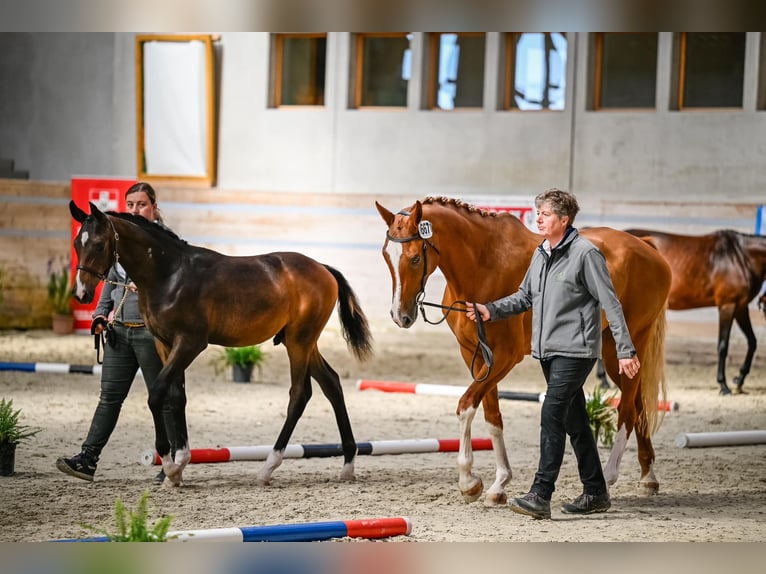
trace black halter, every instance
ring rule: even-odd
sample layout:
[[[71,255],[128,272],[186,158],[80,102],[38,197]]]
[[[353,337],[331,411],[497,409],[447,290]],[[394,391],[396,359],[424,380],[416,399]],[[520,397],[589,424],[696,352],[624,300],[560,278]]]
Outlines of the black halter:
[[[436,325],[444,322],[451,311],[466,312],[466,300],[456,300],[451,305],[447,306],[441,304],[424,301],[428,270],[427,255],[429,246],[439,255],[439,249],[428,239],[418,234],[402,238],[393,237],[387,230],[386,235],[388,240],[398,243],[405,243],[417,240],[422,240],[423,271],[420,288],[416,296],[416,301],[424,321],[429,324]],[[476,312],[477,335],[478,343],[473,355],[470,368],[471,374],[476,382],[481,382],[489,376],[493,365],[493,356],[492,351],[487,342],[483,320],[480,314]],[[474,374],[474,365],[479,350],[481,351],[487,370],[486,374],[480,379],[476,378]],[[431,321],[426,317],[425,306],[434,307],[447,310],[439,321]],[[399,215],[410,216],[408,212],[400,210]],[[462,308],[454,307],[461,304]]]
[[[106,270],[103,273],[86,266],[78,264],[76,267],[77,270],[82,270],[95,276],[100,280],[107,281],[108,272],[111,266],[119,262],[119,255],[117,251],[117,246],[119,239],[119,235],[114,226],[111,220],[108,216],[105,216],[111,228],[114,235],[114,263],[108,266]],[[116,285],[123,285],[120,283],[112,282]]]

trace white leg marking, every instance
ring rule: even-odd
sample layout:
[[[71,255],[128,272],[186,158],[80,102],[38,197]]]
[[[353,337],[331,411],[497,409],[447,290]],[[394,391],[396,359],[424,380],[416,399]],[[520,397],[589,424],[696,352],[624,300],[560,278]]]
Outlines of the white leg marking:
[[[182,485],[182,476],[185,466],[189,463],[191,456],[191,452],[187,444],[185,448],[177,451],[174,460],[169,453],[162,457],[162,464],[166,477],[163,485],[167,487],[177,487]]]
[[[473,452],[471,442],[471,425],[476,413],[476,409],[472,407],[460,413],[458,416],[460,427],[460,443],[458,456],[459,486],[461,492],[464,498],[468,503],[478,499],[483,489],[482,480],[472,472],[473,460]]]
[[[619,468],[621,460],[627,445],[627,432],[625,426],[622,424],[615,438],[608,462],[604,470],[605,479],[608,485],[612,485],[616,483],[619,476]]]
[[[339,478],[343,481],[355,481],[354,461],[344,464]]]
[[[485,504],[489,506],[495,506],[499,504],[505,504],[507,500],[505,492],[505,487],[512,477],[512,472],[507,454],[504,440],[503,431],[500,427],[488,424],[488,430],[492,441],[493,449],[496,465],[496,475],[495,480],[488,490],[485,499]]]
[[[284,451],[280,451],[272,450],[261,468],[257,474],[256,480],[257,484],[264,486],[269,484],[272,475],[275,469],[279,467],[282,464]]]

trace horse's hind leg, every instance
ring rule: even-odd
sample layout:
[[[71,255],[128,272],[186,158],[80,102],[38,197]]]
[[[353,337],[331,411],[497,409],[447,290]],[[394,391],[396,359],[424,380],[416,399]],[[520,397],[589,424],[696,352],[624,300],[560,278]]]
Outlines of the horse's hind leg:
[[[504,489],[512,477],[512,473],[503,436],[503,421],[499,406],[497,390],[495,386],[484,395],[482,402],[485,420],[492,443],[496,466],[496,479],[486,492],[484,505],[488,507],[501,506],[507,504],[507,495]]]
[[[639,487],[645,495],[650,496],[657,494],[659,490],[659,483],[654,473],[653,467],[655,458],[655,454],[651,440],[647,430],[639,425],[635,429],[635,434],[637,443],[639,464],[641,468],[641,477],[639,481]]]
[[[734,393],[742,393],[742,387],[744,383],[745,377],[749,374],[752,362],[757,345],[757,341],[753,330],[747,306],[743,308],[738,309],[735,315],[735,320],[745,336],[747,341],[747,352],[738,376],[733,379],[734,389]]]
[[[290,364],[291,384],[289,394],[289,399],[285,421],[271,452],[257,474],[256,479],[257,484],[264,486],[268,485],[275,469],[281,465],[285,449],[298,421],[302,415],[308,402],[312,396],[312,392],[308,367],[308,360],[305,351],[290,346],[286,343]]]
[[[347,410],[339,376],[321,355],[317,349],[312,355],[309,365],[311,375],[318,383],[324,394],[332,405],[339,431],[344,458],[344,463],[340,476],[341,480],[354,480],[354,460],[357,450],[357,446],[353,434]]]

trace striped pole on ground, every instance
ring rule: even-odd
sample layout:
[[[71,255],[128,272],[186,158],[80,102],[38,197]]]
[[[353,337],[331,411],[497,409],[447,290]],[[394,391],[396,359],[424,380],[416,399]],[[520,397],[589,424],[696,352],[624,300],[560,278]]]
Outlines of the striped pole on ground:
[[[214,541],[219,542],[301,542],[320,541],[343,537],[373,539],[377,539],[410,534],[412,526],[409,517],[392,517],[390,518],[379,518],[265,526],[252,526],[195,530],[173,531],[168,532],[168,542]],[[56,542],[108,542],[107,536],[79,539],[63,539]]]
[[[446,385],[390,381],[382,381],[359,379],[356,384],[358,390],[378,390],[386,392],[452,396],[459,397],[466,391],[467,387],[452,385]],[[500,399],[529,401],[542,403],[545,397],[545,393],[506,391],[500,390],[498,394]],[[678,404],[674,401],[658,401],[658,409],[664,411],[673,411],[678,410]],[[619,405],[620,398],[615,397],[607,399],[607,403],[615,407]]]
[[[432,439],[410,439],[357,442],[357,455],[370,455],[374,456],[402,454],[441,452],[457,452],[459,448],[459,439]],[[216,463],[240,461],[265,461],[273,449],[273,445],[261,445],[259,446],[240,446],[209,448],[191,449],[191,463]],[[323,458],[343,455],[342,444],[288,444],[284,452],[283,458]],[[141,453],[140,462],[146,466],[162,464],[159,455],[153,450],[147,450]],[[471,438],[472,450],[492,450],[491,438]]]
[[[38,373],[57,373],[68,374],[72,373],[101,375],[101,365],[82,365],[62,363],[43,363],[21,362],[0,362],[0,371],[18,371]]]
[[[678,434],[675,440],[675,446],[683,448],[707,447],[728,446],[735,446],[761,444],[766,444],[766,430],[747,430],[743,431],[706,432],[694,433],[682,433]]]

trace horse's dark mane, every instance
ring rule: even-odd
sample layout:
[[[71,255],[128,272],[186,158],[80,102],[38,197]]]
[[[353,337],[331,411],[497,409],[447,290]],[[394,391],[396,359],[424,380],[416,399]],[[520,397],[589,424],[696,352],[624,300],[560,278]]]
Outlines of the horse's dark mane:
[[[435,203],[446,206],[453,206],[456,208],[464,209],[470,213],[477,213],[484,217],[496,217],[501,214],[500,212],[485,210],[456,198],[452,198],[444,196],[435,197],[433,196],[428,196],[422,200],[422,204],[430,204]]]
[[[171,230],[163,225],[159,225],[148,220],[144,217],[123,212],[108,211],[106,214],[114,217],[128,221],[137,225],[148,232],[155,234],[158,233],[169,237],[185,245],[188,243]]]

